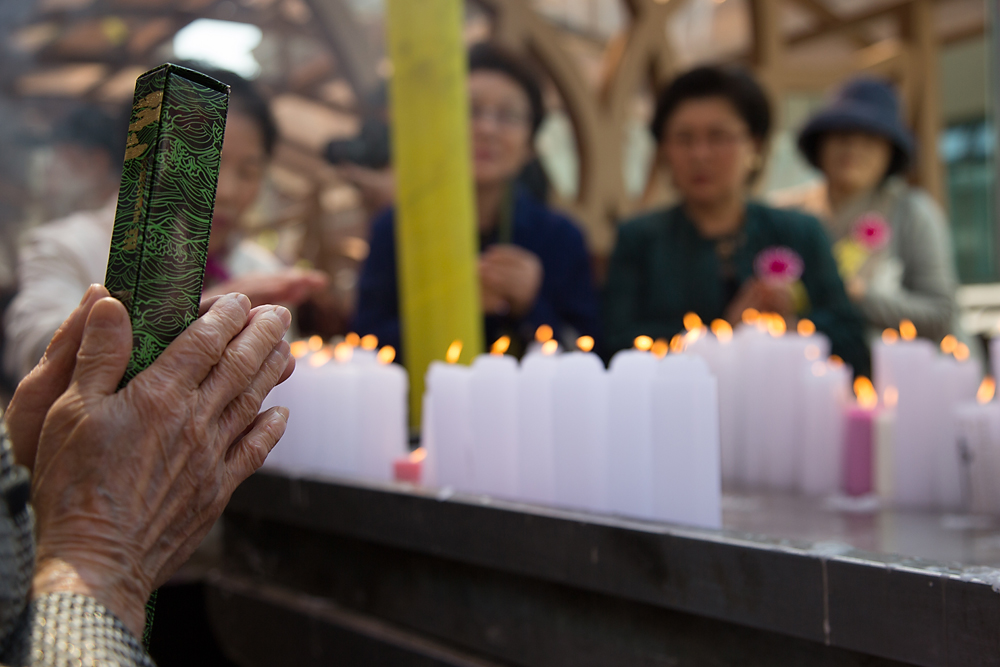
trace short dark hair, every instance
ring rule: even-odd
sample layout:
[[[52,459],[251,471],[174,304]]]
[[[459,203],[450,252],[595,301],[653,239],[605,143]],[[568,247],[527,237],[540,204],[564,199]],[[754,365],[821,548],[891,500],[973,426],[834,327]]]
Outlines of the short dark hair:
[[[231,71],[213,67],[203,63],[189,62],[179,64],[202,73],[230,86],[230,110],[235,110],[251,118],[258,126],[261,132],[266,154],[270,156],[273,152],[278,136],[278,129],[268,103],[255,84],[249,80]]]
[[[751,135],[756,141],[765,142],[771,129],[771,112],[769,100],[759,83],[745,70],[735,67],[703,66],[691,70],[675,78],[659,95],[650,129],[658,143],[662,140],[666,124],[679,106],[686,100],[720,97],[728,101],[747,125]]]
[[[53,143],[69,144],[106,151],[114,168],[121,169],[127,135],[128,116],[123,113],[116,116],[108,113],[101,108],[90,104],[85,104],[77,107],[57,123],[52,132]]]
[[[510,78],[520,86],[528,98],[531,112],[531,129],[532,137],[537,132],[544,118],[545,112],[543,98],[539,81],[534,69],[523,60],[503,48],[489,42],[482,42],[471,47],[468,54],[468,69],[470,73],[479,70],[486,70],[498,72]]]

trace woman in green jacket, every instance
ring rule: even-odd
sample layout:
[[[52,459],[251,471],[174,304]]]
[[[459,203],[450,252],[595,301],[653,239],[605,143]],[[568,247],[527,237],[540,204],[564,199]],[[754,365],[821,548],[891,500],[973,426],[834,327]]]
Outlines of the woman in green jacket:
[[[677,78],[660,94],[651,128],[659,144],[659,157],[666,164],[681,202],[674,207],[645,214],[622,225],[609,269],[605,298],[605,336],[610,352],[631,346],[638,335],[667,339],[684,331],[683,316],[691,311],[707,322],[721,318],[735,325],[747,309],[781,314],[792,328],[799,318],[808,318],[830,339],[832,352],[851,364],[857,374],[868,374],[870,365],[861,318],[845,293],[827,236],[817,219],[805,214],[771,208],[749,200],[750,185],[761,170],[770,124],[770,109],[765,93],[747,73],[729,68],[699,67]]]

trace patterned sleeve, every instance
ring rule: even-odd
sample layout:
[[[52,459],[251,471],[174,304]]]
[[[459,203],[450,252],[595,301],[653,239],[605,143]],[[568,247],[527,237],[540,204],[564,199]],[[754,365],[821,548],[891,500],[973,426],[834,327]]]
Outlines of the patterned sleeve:
[[[33,539],[34,514],[29,503],[30,478],[26,469],[15,464],[5,424],[0,420],[0,664],[12,667],[51,667],[77,665],[108,667],[152,667],[153,663],[139,642],[118,618],[92,598],[74,593],[55,593],[28,600],[35,558]]]

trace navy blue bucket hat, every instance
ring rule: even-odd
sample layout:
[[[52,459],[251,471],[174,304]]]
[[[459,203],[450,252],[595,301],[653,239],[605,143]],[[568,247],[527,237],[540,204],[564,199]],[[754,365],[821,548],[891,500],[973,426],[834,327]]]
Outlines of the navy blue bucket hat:
[[[915,151],[914,139],[902,120],[898,98],[892,86],[884,81],[871,78],[858,78],[850,81],[841,88],[829,104],[810,119],[799,133],[798,148],[813,166],[820,169],[819,158],[820,141],[826,133],[842,131],[862,131],[883,137],[891,143],[894,149],[894,154],[888,171],[889,175],[904,172]]]

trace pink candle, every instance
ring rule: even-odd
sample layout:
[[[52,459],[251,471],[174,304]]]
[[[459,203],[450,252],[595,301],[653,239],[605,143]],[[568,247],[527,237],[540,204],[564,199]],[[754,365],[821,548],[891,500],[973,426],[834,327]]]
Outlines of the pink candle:
[[[422,448],[418,448],[405,457],[396,459],[393,463],[394,479],[398,482],[409,482],[415,484],[421,484],[423,463],[427,451]]]
[[[873,492],[873,433],[876,411],[860,406],[852,406],[846,411],[844,436],[842,489],[847,495],[858,496]]]

